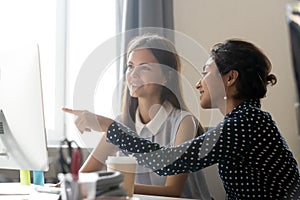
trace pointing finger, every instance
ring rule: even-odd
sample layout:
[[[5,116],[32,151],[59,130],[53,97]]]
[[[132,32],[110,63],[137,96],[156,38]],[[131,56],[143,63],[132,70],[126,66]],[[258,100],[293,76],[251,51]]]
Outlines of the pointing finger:
[[[67,113],[73,114],[78,116],[79,115],[83,112],[80,110],[75,110],[67,108],[62,108],[63,111]]]

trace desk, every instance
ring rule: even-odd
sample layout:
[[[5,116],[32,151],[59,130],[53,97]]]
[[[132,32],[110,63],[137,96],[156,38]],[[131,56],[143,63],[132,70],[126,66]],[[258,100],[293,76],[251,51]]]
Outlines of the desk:
[[[188,200],[185,198],[176,198],[161,196],[146,195],[142,195],[134,194],[133,198],[131,199],[134,200]]]
[[[22,185],[19,183],[0,183],[0,200],[40,200],[44,199],[51,200],[58,200],[59,198],[59,194],[42,193],[35,190],[36,187],[39,187],[35,185],[25,186],[27,185]]]
[[[148,195],[144,195],[134,194],[132,198],[126,197],[113,198],[111,197],[112,198],[107,197],[107,198],[103,197],[99,197],[95,199],[97,200],[190,200],[192,199],[180,198],[175,198],[162,196]]]
[[[32,196],[34,195],[0,195],[0,200],[40,200],[44,199],[51,200],[57,200],[60,198],[56,195],[43,193],[38,195]],[[135,195],[130,199],[127,200],[188,200],[184,198],[175,198],[159,196],[145,195]]]
[[[55,194],[43,193],[37,192],[35,189],[36,185],[26,186],[22,185],[19,183],[0,183],[0,200],[41,200],[45,199],[50,200],[57,200],[59,199],[59,195]],[[134,196],[127,200],[188,200],[184,198],[176,198],[160,196],[134,194]]]

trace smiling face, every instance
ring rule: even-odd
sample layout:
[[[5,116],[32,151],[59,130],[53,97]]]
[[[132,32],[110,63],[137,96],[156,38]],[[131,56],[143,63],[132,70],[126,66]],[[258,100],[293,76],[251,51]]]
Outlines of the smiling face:
[[[156,97],[154,96],[160,97],[162,86],[166,80],[166,78],[163,73],[160,65],[157,60],[153,55],[150,50],[146,49],[138,49],[131,52],[128,57],[126,75],[127,85],[129,89],[131,97]]]
[[[226,96],[224,86],[224,81],[222,77],[219,72],[219,71],[215,62],[212,58],[209,58],[203,68],[203,77],[197,82],[196,87],[200,93],[200,103],[201,107],[205,109],[210,108],[219,108],[224,105],[224,97]]]

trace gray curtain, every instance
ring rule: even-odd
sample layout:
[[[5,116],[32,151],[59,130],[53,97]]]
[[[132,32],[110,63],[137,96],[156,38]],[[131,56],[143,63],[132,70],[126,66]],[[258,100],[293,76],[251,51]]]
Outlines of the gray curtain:
[[[146,33],[151,33],[160,35],[165,37],[174,42],[174,35],[172,30],[174,29],[173,4],[173,0],[116,0],[116,22],[117,38],[116,36],[117,53],[120,57],[116,60],[118,68],[117,80],[124,79],[125,67],[125,56],[128,43],[131,39],[138,35]],[[115,108],[119,113],[121,110],[121,103],[122,93],[124,85],[118,85],[118,90],[116,98]]]
[[[117,29],[121,35],[119,45],[120,53],[126,52],[126,48],[128,43],[133,37],[146,33],[154,33],[168,38],[169,40],[174,41],[174,36],[172,31],[169,31],[174,29],[173,4],[173,0],[117,0]]]
[[[132,29],[143,27],[158,27],[172,29],[174,28],[173,11],[173,0],[123,0],[119,2],[121,2],[123,7],[123,16],[122,31],[126,31]]]

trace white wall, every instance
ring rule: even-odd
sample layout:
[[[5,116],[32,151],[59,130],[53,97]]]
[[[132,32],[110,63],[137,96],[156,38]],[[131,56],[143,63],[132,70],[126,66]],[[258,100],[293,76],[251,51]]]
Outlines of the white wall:
[[[187,1],[183,0],[175,0],[174,5],[175,29],[180,32],[194,39],[208,51],[213,44],[229,38],[240,38],[251,41],[260,47],[267,55],[270,59],[273,65],[273,73],[278,77],[278,83],[274,86],[269,88],[266,99],[263,100],[263,108],[272,114],[293,152],[298,160],[300,155],[297,125],[295,108],[296,94],[290,51],[288,29],[285,16],[285,6],[287,1],[263,0],[245,0],[241,1],[237,0],[228,0],[224,1],[220,0],[191,0]],[[186,68],[184,72],[194,84],[199,78],[198,74],[187,70]],[[206,121],[205,116],[201,116],[202,121]],[[202,67],[204,63],[199,63],[198,67]]]
[[[270,59],[273,65],[273,73],[277,76],[278,82],[275,86],[269,88],[266,99],[263,100],[263,108],[271,113],[297,160],[300,160],[300,153],[295,105],[296,99],[296,93],[290,52],[288,28],[286,22],[285,12],[287,0],[280,1],[270,0],[242,0],[228,0],[224,1],[220,0],[174,0],[175,30],[185,34],[195,40],[200,44],[208,51],[213,44],[217,43],[229,38],[241,38],[253,42],[262,49]],[[184,71],[190,81],[195,83],[199,79],[199,75],[187,67]],[[200,119],[206,127],[211,119],[201,110]],[[193,104],[193,111],[197,110],[199,107]],[[199,63],[198,67],[202,67],[204,63]]]

